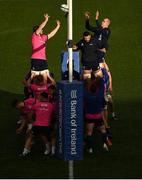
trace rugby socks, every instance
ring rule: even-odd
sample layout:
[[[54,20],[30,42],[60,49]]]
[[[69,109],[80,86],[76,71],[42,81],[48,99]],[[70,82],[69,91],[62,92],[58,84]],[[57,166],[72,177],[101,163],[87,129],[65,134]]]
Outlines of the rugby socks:
[[[112,112],[112,117],[116,117],[116,116],[115,112]]]
[[[54,155],[55,153],[55,146],[52,146],[51,150],[51,154]]]
[[[50,147],[49,143],[46,143],[45,146],[46,146],[46,150],[45,150],[44,154],[47,155],[50,153]]]
[[[48,149],[49,151],[50,148],[49,143],[46,143],[45,145],[47,150]]]

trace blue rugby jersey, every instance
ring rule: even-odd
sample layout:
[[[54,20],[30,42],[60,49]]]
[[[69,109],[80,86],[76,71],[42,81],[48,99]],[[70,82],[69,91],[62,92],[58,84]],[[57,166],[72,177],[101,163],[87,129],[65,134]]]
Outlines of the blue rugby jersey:
[[[85,114],[96,114],[101,113],[104,106],[104,93],[105,87],[104,80],[105,79],[101,78],[100,79],[99,85],[97,85],[96,92],[94,93],[91,92],[86,90],[86,89],[84,90],[84,94]],[[95,81],[94,82],[95,84]]]
[[[106,49],[108,48],[108,44],[107,42],[111,32],[109,28],[102,28],[98,20],[96,20],[96,27],[90,25],[89,20],[88,18],[85,23],[85,25],[86,29],[92,32],[94,32],[94,39],[99,49],[106,48]]]

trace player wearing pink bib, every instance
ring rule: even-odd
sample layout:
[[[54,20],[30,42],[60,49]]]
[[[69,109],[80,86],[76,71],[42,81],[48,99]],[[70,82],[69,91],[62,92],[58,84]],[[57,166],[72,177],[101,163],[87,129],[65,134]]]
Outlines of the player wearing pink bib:
[[[33,121],[33,126],[50,126],[51,124],[53,112],[53,104],[52,104],[47,101],[41,101],[37,102],[34,106],[33,104],[32,110],[34,111],[36,117],[34,123]]]
[[[47,74],[49,74],[48,67],[48,65],[46,55],[46,42],[56,34],[60,27],[60,22],[58,19],[56,22],[56,27],[49,33],[47,35],[43,34],[43,29],[46,25],[48,21],[49,17],[48,14],[44,14],[44,18],[45,18],[43,22],[38,26],[34,26],[33,28],[32,41],[32,47],[31,64],[31,75],[32,77],[40,73],[41,74],[43,74],[46,79]]]
[[[32,107],[35,103],[36,102],[35,98],[29,97],[28,99],[24,100],[24,112],[26,113],[30,113],[32,109]]]
[[[46,46],[45,42],[46,43],[48,39],[48,35],[42,35],[44,34],[38,35],[34,32],[32,35],[32,54],[31,59],[33,59],[46,60]]]
[[[20,101],[16,99],[13,101],[12,106],[17,108],[20,112],[20,116],[21,122],[20,128],[19,126],[17,130],[16,128],[16,132],[19,134],[22,133],[25,128],[27,127],[28,115],[31,111],[32,107],[32,106],[35,102],[35,98],[30,97],[30,98],[27,99],[23,101]]]
[[[32,146],[32,140],[34,136],[39,135],[41,135],[40,136],[44,142],[46,149],[44,153],[46,155],[50,153],[51,145],[50,147],[51,129],[51,122],[53,117],[54,111],[54,106],[50,103],[48,101],[48,94],[45,92],[44,92],[40,94],[39,102],[38,100],[32,107],[32,111],[30,114],[29,118],[29,122],[30,122],[32,122],[32,124],[30,123],[29,126],[29,130],[31,130],[32,134],[30,133],[28,138],[26,141],[24,149],[22,155],[24,156],[28,154],[29,154],[30,151]],[[35,118],[33,122],[32,121],[33,116],[33,114]]]
[[[41,93],[44,92],[48,92],[48,85],[40,85],[32,84],[31,83],[30,88],[36,98],[38,98]]]
[[[55,85],[55,82],[53,78],[50,77],[52,76],[48,76],[48,80],[45,81],[43,75],[36,75],[32,80],[31,78],[26,81],[23,81],[24,85],[29,88],[35,98],[38,99],[40,94],[43,92],[48,92],[48,87],[51,85]],[[30,82],[33,80],[33,83]]]

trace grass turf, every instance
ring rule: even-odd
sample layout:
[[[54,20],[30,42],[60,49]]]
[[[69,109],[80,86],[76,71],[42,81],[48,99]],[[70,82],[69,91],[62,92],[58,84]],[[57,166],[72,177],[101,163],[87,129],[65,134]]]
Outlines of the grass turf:
[[[110,17],[112,22],[111,27],[112,34],[109,42],[110,46],[107,56],[107,61],[113,76],[113,91],[116,108],[119,120],[111,123],[113,134],[113,145],[112,149],[108,154],[101,151],[99,145],[96,148],[96,153],[92,156],[85,154],[84,161],[75,161],[75,178],[142,178],[141,168],[142,166],[142,158],[141,153],[142,149],[141,138],[142,138],[141,131],[142,122],[141,119],[142,81],[141,70],[142,60],[140,52],[142,47],[142,34],[140,31],[142,26],[140,23],[142,17],[141,12],[142,0],[114,0],[105,1],[103,0],[79,0],[73,1],[74,13],[74,42],[78,41],[82,36],[84,29],[84,17],[83,13],[87,10],[91,11],[93,16],[91,20],[93,24],[95,12],[98,8],[101,13],[100,19],[106,16]],[[55,25],[55,20],[60,19],[62,24],[60,30],[53,39],[47,43],[47,53],[50,70],[55,72],[56,81],[60,79],[60,52],[66,48],[66,20],[63,14],[59,9],[60,4],[66,3],[64,0],[52,0],[52,4],[50,0],[0,0],[0,19],[1,23],[0,36],[0,83],[0,115],[1,119],[0,134],[1,139],[0,156],[0,178],[68,178],[68,165],[66,161],[62,161],[52,157],[44,157],[41,153],[41,149],[35,146],[32,157],[28,159],[21,159],[18,155],[22,148],[24,141],[23,137],[16,135],[15,130],[18,113],[10,107],[10,103],[14,97],[23,98],[23,88],[21,81],[28,70],[30,65],[31,41],[31,34],[33,25],[41,22],[44,12],[48,12],[51,17],[47,26],[44,32],[49,32]]]

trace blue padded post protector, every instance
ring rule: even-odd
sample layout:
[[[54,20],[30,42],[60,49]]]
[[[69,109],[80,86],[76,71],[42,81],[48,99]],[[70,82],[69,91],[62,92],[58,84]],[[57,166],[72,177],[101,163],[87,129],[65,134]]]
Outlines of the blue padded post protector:
[[[58,99],[58,123],[57,152],[57,156],[65,160],[82,160],[83,158],[83,83],[78,81],[74,81],[71,83],[68,81],[61,81],[57,83]]]

